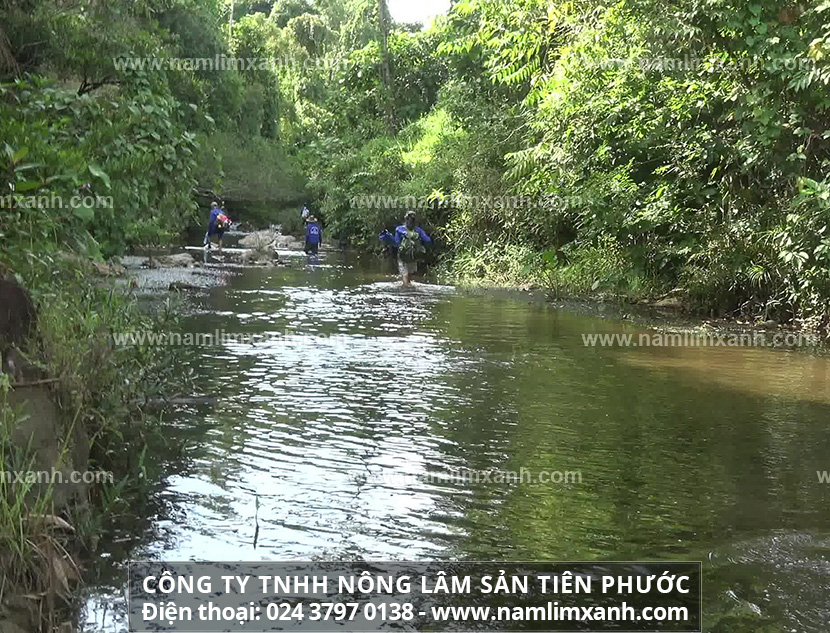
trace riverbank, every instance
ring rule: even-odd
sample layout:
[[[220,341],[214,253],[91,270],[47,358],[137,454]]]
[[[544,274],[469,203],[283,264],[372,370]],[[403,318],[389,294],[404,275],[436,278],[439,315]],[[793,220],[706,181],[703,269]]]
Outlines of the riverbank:
[[[189,378],[178,371],[174,350],[137,346],[123,349],[114,344],[114,335],[121,331],[166,329],[175,317],[176,307],[171,301],[151,315],[140,309],[135,294],[112,282],[122,271],[118,265],[106,265],[78,258],[57,256],[20,266],[0,278],[0,368],[0,557],[0,629],[5,632],[71,630],[77,607],[75,593],[84,576],[84,561],[92,555],[111,521],[140,504],[147,487],[145,457],[148,446],[163,439],[160,430],[164,417],[140,404],[187,386]]]
[[[771,341],[778,332],[781,340],[799,340],[798,347],[806,340],[812,341],[808,347],[823,347],[830,343],[830,324],[818,316],[801,319],[793,318],[780,321],[768,318],[764,311],[746,305],[744,310],[726,311],[705,310],[697,304],[688,291],[680,288],[658,290],[644,282],[628,280],[624,288],[613,291],[607,290],[606,278],[584,277],[580,282],[571,284],[557,284],[538,272],[532,274],[527,271],[493,275],[484,270],[481,277],[472,277],[453,268],[451,264],[439,272],[439,278],[462,287],[480,289],[510,289],[537,294],[552,306],[582,314],[629,321],[668,332],[672,331],[696,333],[703,337],[709,333],[721,333],[730,337],[757,334],[759,341],[766,333]]]
[[[808,331],[830,331],[830,313],[825,302],[800,298],[800,292],[789,291],[778,281],[774,290],[766,286],[771,283],[769,276],[756,279],[747,274],[732,274],[725,267],[708,273],[699,267],[699,258],[677,258],[683,263],[681,272],[669,275],[654,273],[659,261],[644,261],[636,249],[623,247],[616,239],[601,237],[592,245],[546,251],[515,244],[489,244],[485,247],[466,246],[448,257],[440,269],[445,278],[459,284],[531,287],[543,290],[554,299],[569,298],[636,305],[641,304],[672,310],[710,321],[768,327],[775,323]],[[788,283],[797,283],[796,277],[788,277]],[[764,272],[759,267],[756,272],[760,275]]]
[[[125,345],[118,342],[136,331],[148,336],[174,330],[185,311],[179,297],[182,292],[204,292],[223,285],[240,270],[282,268],[290,258],[303,256],[300,242],[274,228],[265,231],[229,234],[228,241],[242,246],[208,251],[201,248],[158,249],[105,262],[60,252],[44,261],[21,262],[0,278],[0,402],[0,577],[0,632],[5,633],[52,631],[59,627],[71,630],[77,607],[76,592],[85,574],[85,562],[120,524],[137,520],[131,509],[146,506],[148,493],[161,476],[145,456],[168,443],[162,431],[166,409],[216,400],[209,395],[198,394],[181,362],[181,350],[144,343]],[[92,474],[102,476],[89,484],[63,483]],[[134,446],[124,460],[123,445]]]

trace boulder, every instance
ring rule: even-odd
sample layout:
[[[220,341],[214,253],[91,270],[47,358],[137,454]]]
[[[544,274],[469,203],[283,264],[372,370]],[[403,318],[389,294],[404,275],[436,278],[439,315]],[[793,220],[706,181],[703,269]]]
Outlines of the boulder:
[[[654,306],[658,308],[673,309],[680,309],[684,308],[682,300],[678,297],[666,297],[654,303]]]
[[[303,250],[304,246],[303,242],[297,239],[292,236],[280,236],[277,240],[276,245],[278,249],[285,250]]]
[[[126,272],[126,268],[122,265],[116,262],[97,262],[93,261],[92,264],[98,274],[105,277],[116,276],[123,276]]]
[[[246,250],[234,259],[241,264],[247,266],[272,266],[279,263],[279,257],[277,252],[273,250],[267,251]]]
[[[191,267],[195,267],[195,262],[192,256],[187,253],[179,253],[181,254],[176,254],[149,258],[148,262],[149,268]]]
[[[680,289],[675,289],[665,295],[653,304],[653,307],[679,310],[685,308],[685,293]]]
[[[278,233],[271,229],[251,233],[240,239],[239,245],[243,247],[259,251],[266,250],[273,250],[274,245],[280,237]]]

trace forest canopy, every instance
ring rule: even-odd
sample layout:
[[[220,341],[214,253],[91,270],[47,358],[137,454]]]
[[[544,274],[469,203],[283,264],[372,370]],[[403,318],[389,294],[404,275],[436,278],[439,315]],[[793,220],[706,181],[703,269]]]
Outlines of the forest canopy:
[[[394,224],[413,205],[443,245],[443,270],[457,280],[545,286],[555,293],[651,296],[679,293],[700,310],[775,318],[826,320],[830,286],[828,211],[830,1],[715,0],[519,1],[460,0],[429,26],[394,23],[383,0],[0,0],[0,185],[5,193],[69,194],[85,184],[114,202],[108,209],[4,208],[3,238],[9,246],[6,265],[13,265],[35,241],[105,257],[137,245],[177,240],[186,228],[203,221],[197,206],[214,194],[257,223],[296,223],[295,209],[310,203],[342,243],[376,250],[377,232]]]

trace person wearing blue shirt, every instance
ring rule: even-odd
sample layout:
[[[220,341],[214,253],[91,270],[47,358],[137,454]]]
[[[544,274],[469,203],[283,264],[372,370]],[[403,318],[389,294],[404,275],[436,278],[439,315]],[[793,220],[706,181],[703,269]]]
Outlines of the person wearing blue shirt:
[[[398,266],[402,279],[403,286],[411,286],[412,275],[417,272],[418,261],[425,251],[425,245],[430,244],[432,240],[429,236],[421,227],[417,225],[415,211],[408,211],[404,218],[404,224],[397,227],[394,236],[394,241],[398,254]]]
[[[306,225],[305,252],[309,255],[317,255],[319,247],[322,243],[322,228],[315,216],[311,215],[308,218]]]
[[[230,219],[216,201],[211,203],[208,230],[204,238],[204,247],[209,251],[211,246],[211,238],[215,235],[218,240],[219,252],[222,252],[222,244],[224,232],[230,226]]]

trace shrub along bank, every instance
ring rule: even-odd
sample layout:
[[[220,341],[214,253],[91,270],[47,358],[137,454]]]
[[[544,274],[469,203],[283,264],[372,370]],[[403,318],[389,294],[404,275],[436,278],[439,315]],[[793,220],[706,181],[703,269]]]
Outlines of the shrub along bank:
[[[348,53],[354,65],[319,103],[328,113],[338,113],[302,151],[310,181],[332,225],[359,243],[373,244],[375,234],[402,214],[403,208],[367,203],[377,198],[412,196],[426,201],[421,212],[450,249],[445,268],[455,279],[541,285],[559,293],[612,293],[636,297],[675,292],[700,311],[827,324],[830,313],[830,243],[826,229],[830,219],[828,98],[830,38],[827,2],[683,0],[669,7],[658,1],[580,2],[464,0],[426,31],[393,28],[388,52],[370,46]],[[392,70],[391,86],[369,68],[387,60]],[[519,206],[480,203],[506,196],[521,196],[527,203]]]

